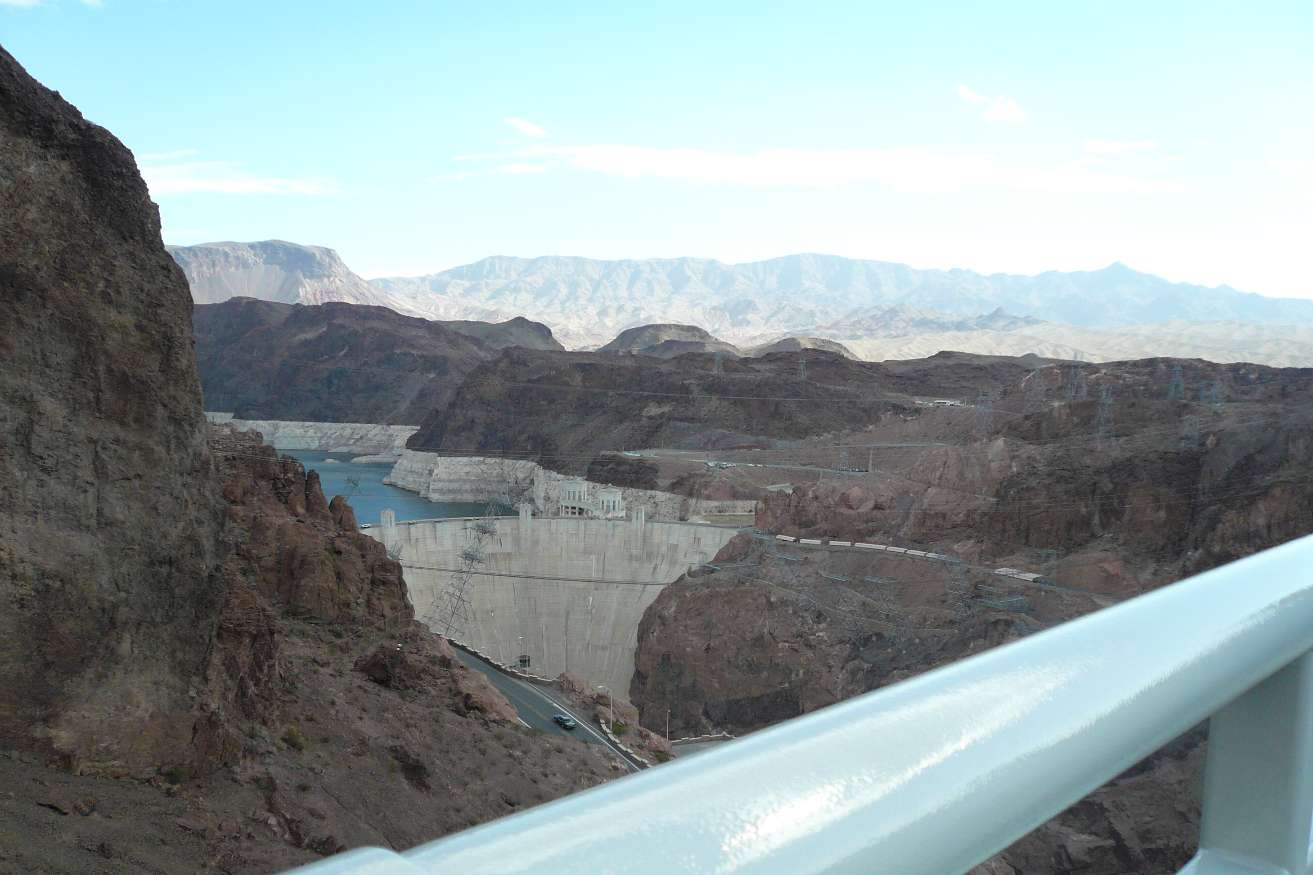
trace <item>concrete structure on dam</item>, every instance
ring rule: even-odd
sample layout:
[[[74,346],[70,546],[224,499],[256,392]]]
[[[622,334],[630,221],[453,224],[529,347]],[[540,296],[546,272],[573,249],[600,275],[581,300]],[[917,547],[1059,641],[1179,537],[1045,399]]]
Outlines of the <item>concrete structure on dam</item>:
[[[544,516],[581,516],[605,518],[622,518],[641,510],[649,520],[688,520],[706,516],[754,514],[757,501],[749,499],[701,499],[655,490],[608,486],[543,468],[533,461],[503,458],[442,456],[436,453],[404,450],[384,483],[414,492],[433,501],[456,502],[495,501],[509,506],[531,501],[536,513]]]
[[[518,517],[393,521],[385,511],[383,525],[365,531],[380,538],[401,561],[417,616],[441,630],[441,618],[435,615],[439,593],[450,586],[474,547],[480,555],[465,589],[470,604],[469,621],[453,628],[452,637],[508,664],[522,663],[532,673],[551,676],[568,671],[627,696],[633,670],[637,628],[644,612],[663,588],[692,567],[709,561],[739,530],[706,524],[648,521],[640,508],[627,519],[535,518],[525,506]]]

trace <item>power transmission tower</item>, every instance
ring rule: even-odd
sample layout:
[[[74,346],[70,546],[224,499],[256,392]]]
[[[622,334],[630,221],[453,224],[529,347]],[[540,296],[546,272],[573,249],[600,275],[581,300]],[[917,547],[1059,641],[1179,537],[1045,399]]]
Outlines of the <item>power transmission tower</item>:
[[[1039,562],[1040,572],[1045,579],[1050,582],[1056,582],[1057,578],[1057,573],[1059,553],[1056,549],[1046,548],[1037,551],[1037,558]]]
[[[484,544],[496,534],[495,516],[502,507],[514,507],[525,497],[531,486],[519,479],[515,467],[504,468],[494,473],[496,479],[504,481],[502,492],[489,491],[483,515],[466,528],[467,542],[460,554],[460,567],[451,574],[447,587],[434,593],[429,620],[431,627],[449,639],[456,633],[468,630],[473,620],[473,611],[468,591],[471,578],[479,573],[485,559]]]
[[[800,380],[805,381],[807,380],[806,362],[805,355],[805,348],[799,348],[799,376]]]
[[[957,612],[964,615],[969,613],[972,607],[971,598],[971,588],[967,566],[961,560],[952,559],[947,562],[949,578],[945,585],[947,594]]]
[[[713,367],[713,373],[716,375],[721,375],[723,371],[722,362],[723,356],[723,352],[719,351],[714,352]]]
[[[1088,389],[1083,370],[1078,363],[1073,363],[1069,369],[1065,390],[1066,398],[1069,402],[1074,401],[1085,400],[1088,396]]]
[[[1101,449],[1112,445],[1113,439],[1113,411],[1114,403],[1111,393],[1110,387],[1103,385],[1100,396],[1096,424],[1096,442]]]
[[[1200,443],[1200,429],[1198,419],[1192,416],[1187,416],[1182,419],[1182,427],[1180,445],[1181,449],[1197,449]]]
[[[1222,389],[1220,381],[1214,380],[1200,388],[1200,403],[1209,405],[1215,409],[1219,407],[1222,403]]]
[[[1183,400],[1185,396],[1185,388],[1182,365],[1178,362],[1173,365],[1172,376],[1167,395],[1168,400]]]
[[[1023,415],[1044,409],[1044,391],[1042,373],[1041,368],[1034,368],[1025,381],[1025,390],[1023,398]]]
[[[352,475],[345,478],[346,490],[343,497],[349,504],[351,499],[359,490],[360,486],[360,477]]]
[[[839,459],[837,467],[844,472],[850,469],[848,449],[845,447],[841,447],[839,451]]]
[[[993,426],[993,397],[982,391],[978,396],[975,406],[975,422],[974,429],[979,437],[988,438]]]

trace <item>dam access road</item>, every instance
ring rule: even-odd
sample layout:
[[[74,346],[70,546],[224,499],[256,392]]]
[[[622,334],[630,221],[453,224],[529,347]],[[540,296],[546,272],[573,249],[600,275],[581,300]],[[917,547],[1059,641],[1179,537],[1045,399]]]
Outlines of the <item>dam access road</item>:
[[[463,664],[484,674],[515,708],[522,724],[531,730],[577,738],[587,743],[601,745],[617,756],[631,772],[639,771],[647,765],[616,745],[613,741],[591,724],[590,720],[565,703],[563,697],[553,691],[511,676],[492,664],[454,644],[453,649]],[[554,722],[553,715],[563,713],[573,718],[578,726],[573,730],[565,730]]]

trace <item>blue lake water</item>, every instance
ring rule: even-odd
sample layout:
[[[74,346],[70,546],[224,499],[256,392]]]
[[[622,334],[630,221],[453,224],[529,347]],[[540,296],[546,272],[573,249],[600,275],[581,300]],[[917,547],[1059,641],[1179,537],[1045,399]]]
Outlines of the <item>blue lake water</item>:
[[[359,464],[351,462],[352,454],[315,452],[296,450],[279,450],[280,454],[298,459],[309,469],[315,470],[319,473],[324,494],[330,500],[335,495],[347,495],[351,488],[346,479],[353,477],[360,482],[349,499],[359,523],[377,525],[381,511],[388,508],[396,512],[396,520],[425,519],[484,515],[485,505],[478,503],[453,503],[431,502],[411,492],[387,485],[382,482],[391,469],[391,464]]]

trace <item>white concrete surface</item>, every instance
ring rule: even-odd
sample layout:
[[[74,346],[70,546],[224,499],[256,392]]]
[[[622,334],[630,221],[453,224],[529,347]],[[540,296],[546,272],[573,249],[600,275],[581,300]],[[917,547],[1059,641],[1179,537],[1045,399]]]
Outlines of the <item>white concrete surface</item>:
[[[514,505],[531,499],[536,512],[545,516],[562,515],[563,506],[573,504],[566,491],[579,487],[580,479],[543,468],[531,461],[486,457],[455,457],[426,452],[405,450],[384,483],[415,492],[430,500],[440,502],[479,502],[494,499]],[[619,492],[620,506],[627,510],[642,508],[650,520],[694,520],[708,515],[725,514],[754,514],[757,506],[755,500],[711,500],[691,498],[661,491],[614,487]],[[613,487],[599,487],[609,491]]]
[[[483,541],[484,560],[466,588],[473,612],[471,624],[453,631],[453,637],[512,666],[522,653],[530,658],[529,671],[553,677],[565,670],[627,695],[633,671],[638,627],[643,613],[664,587],[692,567],[709,561],[736,533],[737,529],[697,524],[647,521],[640,518],[620,521],[567,518],[534,518],[526,515],[493,520],[494,532]],[[437,627],[433,611],[436,593],[450,585],[454,569],[461,568],[461,551],[474,541],[473,520],[402,521],[366,531],[391,547],[398,546],[408,588],[418,616]]]
[[[207,412],[205,417],[215,423],[229,423],[241,429],[260,431],[266,442],[280,450],[305,450],[319,452],[335,452],[377,456],[387,461],[398,459],[404,449],[406,440],[418,430],[418,426],[372,424],[368,423],[327,423],[323,422],[234,419],[231,413]]]

